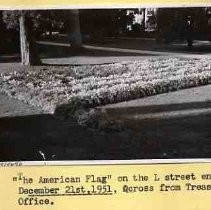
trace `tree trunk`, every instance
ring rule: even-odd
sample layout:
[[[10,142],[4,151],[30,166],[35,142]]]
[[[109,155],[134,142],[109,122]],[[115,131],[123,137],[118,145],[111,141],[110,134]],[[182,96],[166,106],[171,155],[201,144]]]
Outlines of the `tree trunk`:
[[[37,49],[35,41],[32,36],[33,36],[33,33],[30,27],[32,23],[27,19],[24,13],[22,13],[19,18],[20,32],[20,41],[21,57],[21,61],[22,65],[31,65],[40,64],[41,62],[39,57],[38,56]]]
[[[144,8],[142,12],[143,12],[143,16],[142,25],[144,32],[146,28],[146,8]]]
[[[77,49],[82,47],[82,38],[80,28],[80,27],[79,10],[70,10],[70,14],[69,31],[69,37],[70,43],[72,48],[76,48]]]
[[[32,64],[30,62],[30,52],[29,45],[30,45],[28,37],[28,31],[26,21],[25,15],[23,14],[21,14],[20,18],[19,16],[20,33],[20,40],[21,56],[21,61],[22,65],[28,65]]]

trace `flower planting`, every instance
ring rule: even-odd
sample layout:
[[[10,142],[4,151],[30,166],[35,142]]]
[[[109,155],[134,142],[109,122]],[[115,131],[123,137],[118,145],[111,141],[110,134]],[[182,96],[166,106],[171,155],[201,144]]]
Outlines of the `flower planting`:
[[[45,111],[49,113],[54,113],[56,109],[62,111],[62,107],[66,107],[64,114],[75,113],[76,110],[129,100],[177,90],[211,83],[211,71],[210,58],[197,59],[195,58],[152,58],[139,61],[101,65],[94,65],[72,66],[63,70],[59,68],[44,67],[33,71],[25,69],[17,72],[2,73],[0,76],[0,88],[1,92],[25,102],[31,105],[40,107]]]

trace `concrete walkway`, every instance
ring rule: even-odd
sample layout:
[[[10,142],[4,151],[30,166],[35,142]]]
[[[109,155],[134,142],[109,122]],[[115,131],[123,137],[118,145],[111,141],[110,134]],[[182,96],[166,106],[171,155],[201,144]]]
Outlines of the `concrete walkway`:
[[[176,91],[144,98],[120,103],[103,106],[102,109],[107,112],[110,117],[113,118],[144,120],[149,119],[162,119],[182,117],[199,115],[206,114],[211,114],[211,85],[202,86],[183,90]]]

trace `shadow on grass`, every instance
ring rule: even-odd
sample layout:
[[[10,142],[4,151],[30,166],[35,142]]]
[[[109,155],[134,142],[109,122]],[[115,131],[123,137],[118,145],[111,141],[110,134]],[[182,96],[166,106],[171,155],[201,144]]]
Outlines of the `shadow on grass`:
[[[21,59],[19,54],[9,54],[11,55],[6,55],[0,56],[0,63],[17,63],[21,62]]]
[[[68,46],[50,45],[44,44],[46,45],[39,44],[38,47],[39,51],[41,55],[41,58],[64,58],[77,56],[92,57],[105,57],[126,56],[156,56],[153,54],[145,53],[125,52],[119,52],[117,47],[117,51],[112,51],[95,49],[91,49],[81,48],[81,49],[77,51]]]
[[[0,161],[29,160],[43,160],[42,153],[47,160],[72,160],[115,159],[174,158],[210,158],[211,154],[211,132],[210,128],[211,122],[211,114],[204,115],[200,115],[189,117],[184,117],[168,119],[161,119],[144,121],[138,120],[132,120],[124,122],[127,129],[119,132],[108,132],[90,129],[79,126],[75,122],[68,120],[61,120],[52,115],[40,115],[4,118],[0,119]]]

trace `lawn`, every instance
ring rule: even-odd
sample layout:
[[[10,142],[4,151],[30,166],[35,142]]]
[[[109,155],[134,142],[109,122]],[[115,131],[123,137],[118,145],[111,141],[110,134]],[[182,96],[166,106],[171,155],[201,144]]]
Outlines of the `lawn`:
[[[62,67],[58,67],[43,66],[36,70],[31,70],[26,68],[21,71],[16,71],[0,74],[0,91],[34,106],[38,106],[48,113],[54,113],[56,108],[63,104],[73,104],[76,100],[86,106],[91,107],[124,101],[177,90],[211,83],[211,58],[196,59],[196,58],[152,58],[139,61],[101,65],[91,65]]]

